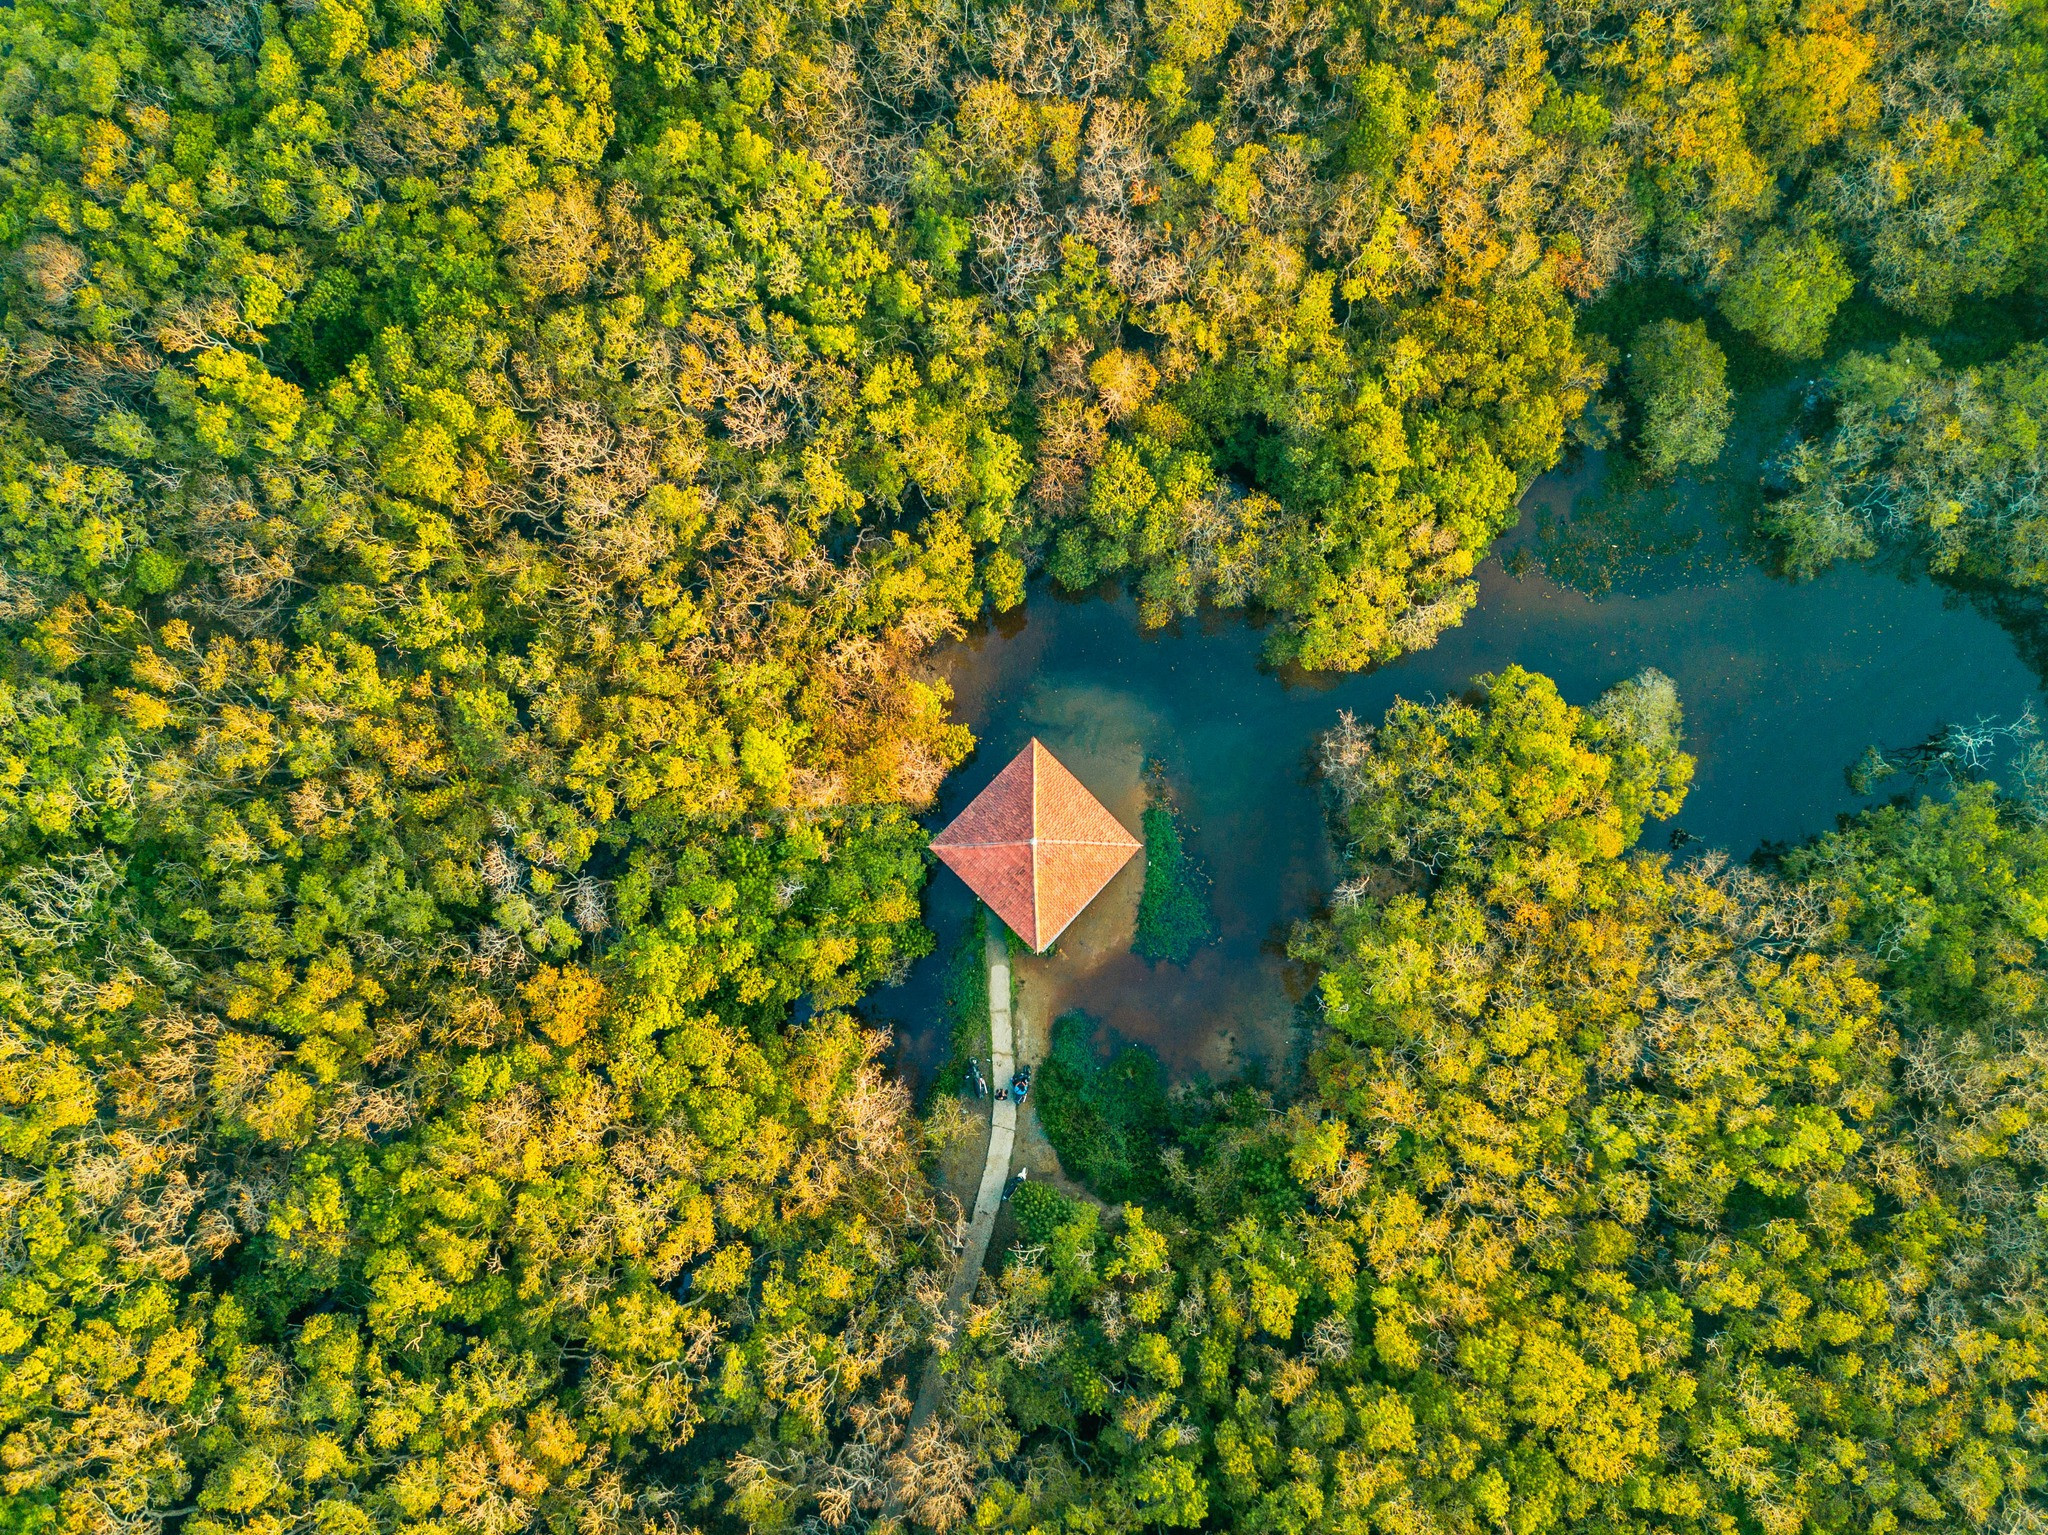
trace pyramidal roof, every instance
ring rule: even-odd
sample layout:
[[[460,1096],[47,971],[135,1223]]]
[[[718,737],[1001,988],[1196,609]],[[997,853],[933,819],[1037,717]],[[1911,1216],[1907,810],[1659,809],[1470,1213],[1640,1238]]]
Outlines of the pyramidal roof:
[[[1035,737],[931,843],[932,848],[1035,952],[1045,950],[1142,845]]]

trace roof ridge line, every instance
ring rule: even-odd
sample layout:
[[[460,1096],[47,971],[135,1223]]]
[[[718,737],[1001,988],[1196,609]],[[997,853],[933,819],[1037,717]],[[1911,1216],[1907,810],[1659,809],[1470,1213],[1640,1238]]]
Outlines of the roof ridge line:
[[[931,838],[932,851],[1002,916],[1036,952],[1042,952],[1144,845],[1036,735],[950,823]]]
[[[1032,932],[1028,941],[1035,951],[1043,946],[1044,912],[1043,870],[1039,846],[1041,791],[1041,758],[1050,755],[1034,733],[1029,739],[1026,750],[1030,791],[1028,829],[1030,833],[1028,858],[1030,874]]]

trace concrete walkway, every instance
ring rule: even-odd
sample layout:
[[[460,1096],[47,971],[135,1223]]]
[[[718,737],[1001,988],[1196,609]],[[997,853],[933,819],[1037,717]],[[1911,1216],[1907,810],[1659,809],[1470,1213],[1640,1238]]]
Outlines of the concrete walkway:
[[[1011,1006],[1011,983],[1007,944],[1001,920],[992,911],[987,914],[987,958],[991,1043],[991,1088],[994,1095],[989,1143],[968,1234],[954,1280],[947,1293],[943,1313],[945,1324],[957,1323],[976,1288],[1009,1176],[1016,1136],[1018,1107],[1009,1094],[1015,1063]],[[936,1405],[940,1383],[939,1357],[935,1354],[927,1367],[910,1422],[910,1433],[922,1426]]]

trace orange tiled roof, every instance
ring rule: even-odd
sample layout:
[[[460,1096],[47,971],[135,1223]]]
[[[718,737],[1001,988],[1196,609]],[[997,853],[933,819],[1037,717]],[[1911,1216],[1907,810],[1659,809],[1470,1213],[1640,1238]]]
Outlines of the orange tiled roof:
[[[932,848],[1035,952],[1045,950],[1142,845],[1035,737],[931,843]]]

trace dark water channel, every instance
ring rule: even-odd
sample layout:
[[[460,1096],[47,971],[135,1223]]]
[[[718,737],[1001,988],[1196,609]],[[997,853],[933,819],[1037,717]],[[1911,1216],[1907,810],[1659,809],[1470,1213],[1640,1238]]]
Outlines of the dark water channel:
[[[1128,951],[1143,862],[1135,859],[1068,931],[1052,957],[1019,963],[1029,1011],[1043,1018],[1080,1006],[1120,1036],[1154,1047],[1175,1077],[1235,1075],[1253,1061],[1284,1073],[1296,1007],[1307,981],[1282,952],[1290,925],[1315,910],[1339,877],[1312,768],[1316,737],[1345,709],[1374,722],[1395,697],[1447,696],[1477,674],[1514,662],[1549,675],[1578,704],[1648,665],[1670,673],[1679,688],[1697,778],[1676,824],[1703,842],[1746,856],[1764,842],[1804,839],[1857,805],[1843,771],[1869,744],[1910,744],[1950,721],[2017,713],[2041,688],[2003,629],[1938,586],[1865,567],[1842,567],[1803,585],[1776,579],[1741,554],[1708,486],[1655,507],[1641,498],[1629,530],[1602,522],[1615,508],[1598,456],[1531,489],[1523,523],[1480,569],[1478,606],[1434,647],[1363,676],[1283,676],[1259,665],[1263,634],[1235,615],[1212,615],[1161,631],[1142,631],[1128,599],[1069,600],[1037,587],[1023,609],[946,648],[936,660],[980,749],[946,784],[929,823],[943,826],[1035,734],[1135,831],[1146,762],[1162,762],[1183,809],[1191,851],[1211,876],[1219,938],[1184,967],[1146,965]],[[895,1027],[902,1067],[924,1079],[947,1048],[940,990],[945,963],[974,902],[952,873],[937,870],[925,906],[940,947],[901,986],[875,994],[866,1011]],[[1651,828],[1645,844],[1666,845],[1669,828]]]

